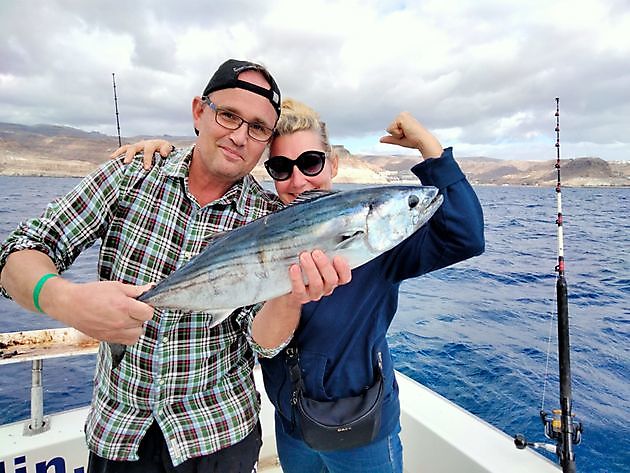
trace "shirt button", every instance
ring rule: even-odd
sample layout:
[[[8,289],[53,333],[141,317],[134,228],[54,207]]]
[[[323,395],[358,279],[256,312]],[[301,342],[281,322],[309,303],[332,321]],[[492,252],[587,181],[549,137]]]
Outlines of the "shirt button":
[[[166,336],[165,335],[162,339],[163,344],[164,343],[167,343],[168,341],[168,337]]]
[[[161,378],[158,383],[162,386],[164,385],[166,381],[165,380],[164,378]]]

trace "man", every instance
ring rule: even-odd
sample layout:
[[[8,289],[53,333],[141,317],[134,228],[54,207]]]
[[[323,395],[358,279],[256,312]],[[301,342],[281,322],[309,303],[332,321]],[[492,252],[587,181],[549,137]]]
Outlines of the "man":
[[[42,217],[22,224],[0,247],[0,289],[26,309],[37,310],[102,341],[130,344],[120,366],[113,367],[109,349],[101,343],[94,382],[94,396],[85,428],[90,453],[89,470],[94,472],[209,471],[250,473],[254,467],[261,444],[258,418],[259,402],[253,381],[253,351],[269,357],[282,349],[297,325],[301,304],[318,299],[351,278],[347,263],[337,259],[331,262],[321,251],[300,255],[300,266],[290,268],[293,293],[269,302],[256,315],[256,308],[238,310],[222,323],[210,330],[208,314],[154,309],[134,298],[201,251],[210,236],[247,223],[280,207],[279,200],[265,192],[249,174],[268,145],[280,112],[280,92],[270,73],[260,65],[244,61],[228,60],[214,73],[202,95],[192,99],[192,115],[197,138],[194,146],[145,173],[141,165],[123,166],[121,160],[106,162],[65,196],[49,205]],[[88,246],[100,239],[99,282],[78,285],[58,276]],[[310,284],[303,285],[303,272]]]

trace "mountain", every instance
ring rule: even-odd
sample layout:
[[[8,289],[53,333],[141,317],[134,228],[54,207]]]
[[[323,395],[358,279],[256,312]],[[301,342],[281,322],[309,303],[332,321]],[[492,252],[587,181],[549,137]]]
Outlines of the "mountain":
[[[463,160],[460,165],[464,171],[474,176],[473,181],[482,184],[502,184],[525,185],[556,186],[557,180],[556,159],[541,161],[503,161],[499,163],[486,160],[477,159],[475,160]],[[597,157],[577,157],[561,160],[562,183],[566,186],[630,186],[630,162],[610,162]]]
[[[557,181],[556,160],[534,161],[507,160],[484,157],[456,157],[457,161],[471,183],[478,185],[515,185],[538,186],[555,186]],[[598,157],[581,157],[561,160],[562,181],[564,186],[580,187],[585,186],[618,186],[622,187],[630,186],[630,162],[616,162],[606,161]],[[400,155],[387,156],[377,155],[355,156],[362,161],[370,164],[385,174],[390,182],[416,180],[409,169],[418,162],[418,156]]]
[[[107,159],[118,146],[118,138],[95,132],[87,132],[66,126],[46,125],[30,126],[6,123],[0,123],[0,175],[73,176],[83,176]],[[483,157],[457,157],[458,162],[472,184],[481,185],[515,185],[554,186],[556,182],[555,160],[543,161],[528,161],[506,160]],[[352,155],[342,146],[335,146],[341,157],[337,182],[364,183],[378,183],[416,181],[409,169],[419,161],[419,155]],[[630,186],[630,162],[610,162],[597,157],[580,157],[562,161],[562,174],[563,186]],[[128,137],[123,140],[130,143],[149,138],[164,138],[179,147],[188,146],[194,142],[194,137],[162,136],[138,136]],[[267,174],[261,162],[252,172],[258,179],[268,180]]]

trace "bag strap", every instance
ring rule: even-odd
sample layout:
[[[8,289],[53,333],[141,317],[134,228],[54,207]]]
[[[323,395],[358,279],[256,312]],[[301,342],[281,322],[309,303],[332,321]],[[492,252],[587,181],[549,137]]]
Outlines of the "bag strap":
[[[301,370],[299,364],[299,353],[295,339],[293,337],[285,349],[285,361],[289,372],[289,376],[292,386],[291,397],[290,401],[291,407],[291,424],[293,431],[296,427],[296,416],[295,412],[299,396],[305,387],[301,375]]]
[[[290,380],[293,386],[294,394],[295,396],[298,391],[302,391],[304,389],[304,385],[301,374],[301,370],[299,364],[299,351],[294,337],[285,348],[285,359],[289,372]]]

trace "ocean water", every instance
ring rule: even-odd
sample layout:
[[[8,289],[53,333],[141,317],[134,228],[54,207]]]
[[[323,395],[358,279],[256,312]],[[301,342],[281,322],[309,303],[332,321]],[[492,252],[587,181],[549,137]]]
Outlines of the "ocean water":
[[[481,256],[402,284],[399,310],[388,335],[398,369],[509,434],[523,433],[531,441],[545,441],[538,413],[558,407],[558,371],[555,317],[555,289],[557,256],[555,191],[551,188],[481,187],[476,189],[483,206],[486,223],[486,252]],[[630,267],[628,253],[630,246],[630,189],[565,189],[563,193],[566,271],[569,293],[573,409],[584,425],[583,443],[575,448],[577,471],[593,473],[630,472],[630,349]],[[0,239],[4,239],[22,219],[40,213],[47,202],[69,190],[79,180],[67,178],[0,177]],[[94,356],[44,361],[45,413],[86,405],[91,396]],[[0,424],[27,418],[30,410],[30,363],[0,366]],[[0,328],[2,332],[60,326],[49,318],[23,310],[11,301],[0,299]],[[83,253],[66,276],[78,281],[95,280],[96,246]]]

